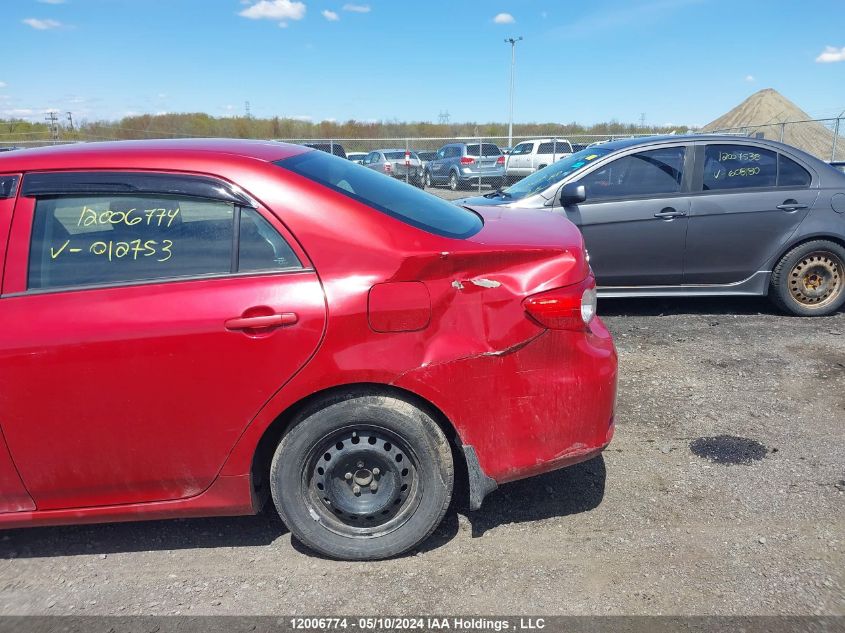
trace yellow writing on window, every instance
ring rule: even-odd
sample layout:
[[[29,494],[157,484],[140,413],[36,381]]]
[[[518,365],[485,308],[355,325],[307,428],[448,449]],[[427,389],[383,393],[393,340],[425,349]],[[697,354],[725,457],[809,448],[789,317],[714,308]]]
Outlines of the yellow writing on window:
[[[161,208],[147,209],[131,209],[124,211],[118,211],[108,210],[99,212],[84,205],[76,226],[86,227],[100,225],[118,225],[135,226],[141,223],[145,226],[165,227],[169,229],[180,213],[180,208],[170,209]]]

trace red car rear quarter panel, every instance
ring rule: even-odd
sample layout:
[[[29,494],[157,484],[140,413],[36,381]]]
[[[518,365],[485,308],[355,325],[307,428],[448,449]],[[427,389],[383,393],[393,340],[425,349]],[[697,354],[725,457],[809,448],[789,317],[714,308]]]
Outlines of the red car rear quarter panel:
[[[325,338],[315,357],[279,394],[245,434],[223,472],[233,475],[247,468],[262,431],[282,409],[316,391],[341,384],[364,383],[391,384],[418,394],[439,407],[455,426],[464,443],[475,446],[486,473],[501,482],[544,469],[541,464],[584,450],[598,450],[605,444],[615,396],[616,354],[609,336],[598,320],[590,333],[547,331],[527,317],[521,303],[524,296],[582,281],[588,274],[580,233],[565,219],[546,213],[496,211],[485,216],[485,229],[468,240],[447,239],[418,229],[293,174],[243,186],[257,191],[299,239],[316,267],[326,291],[329,315]],[[368,297],[374,285],[397,282],[424,282],[430,296],[431,318],[426,328],[398,332],[374,332],[368,319]]]

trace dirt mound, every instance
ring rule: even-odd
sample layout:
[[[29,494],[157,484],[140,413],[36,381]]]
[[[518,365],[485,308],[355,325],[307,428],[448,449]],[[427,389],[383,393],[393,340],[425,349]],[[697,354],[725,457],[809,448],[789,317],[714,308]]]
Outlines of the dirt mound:
[[[825,160],[830,160],[833,146],[833,132],[820,123],[812,121],[808,114],[791,101],[773,89],[764,89],[755,93],[730,111],[705,126],[702,131],[709,132],[726,131],[759,135],[770,140],[781,140]]]

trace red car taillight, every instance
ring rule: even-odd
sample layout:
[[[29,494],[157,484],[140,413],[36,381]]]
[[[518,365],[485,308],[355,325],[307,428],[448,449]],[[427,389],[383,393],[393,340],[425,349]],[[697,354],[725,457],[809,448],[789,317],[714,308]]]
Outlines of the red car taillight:
[[[463,165],[467,165],[475,163],[475,159],[471,157],[465,156],[460,158],[460,163]]]
[[[596,315],[596,305],[597,299],[595,287],[595,279],[590,275],[583,282],[530,296],[523,301],[523,305],[527,313],[542,326],[552,329],[563,329],[579,331],[584,330]]]
[[[505,163],[505,157],[503,156],[499,156],[496,162],[498,166],[499,165],[504,165]]]

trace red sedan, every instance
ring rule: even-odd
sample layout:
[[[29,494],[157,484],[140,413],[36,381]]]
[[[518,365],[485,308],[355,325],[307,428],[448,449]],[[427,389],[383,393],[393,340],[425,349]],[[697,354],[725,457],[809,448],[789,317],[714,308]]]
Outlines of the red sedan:
[[[0,159],[0,527],[256,513],[269,495],[295,537],[318,552],[342,559],[375,559],[399,554],[423,541],[440,522],[451,498],[455,467],[467,468],[472,508],[500,484],[592,458],[612,439],[617,360],[610,334],[595,314],[594,282],[578,230],[565,219],[546,212],[464,209],[327,153],[279,143],[219,140],[85,144],[9,153]]]

